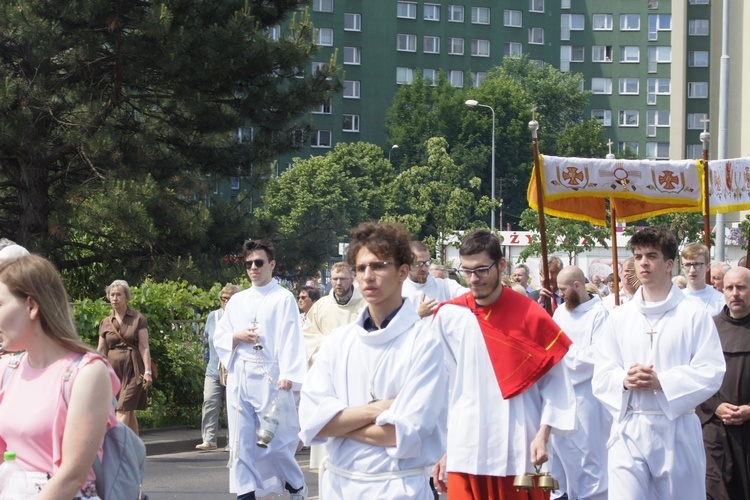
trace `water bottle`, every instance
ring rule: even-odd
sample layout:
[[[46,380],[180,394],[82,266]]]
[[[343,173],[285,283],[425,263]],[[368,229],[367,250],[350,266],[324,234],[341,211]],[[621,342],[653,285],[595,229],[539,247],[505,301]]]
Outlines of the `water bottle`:
[[[33,498],[35,494],[32,491],[25,472],[20,467],[16,460],[16,453],[11,451],[4,452],[4,462],[0,466],[0,500],[25,500]]]

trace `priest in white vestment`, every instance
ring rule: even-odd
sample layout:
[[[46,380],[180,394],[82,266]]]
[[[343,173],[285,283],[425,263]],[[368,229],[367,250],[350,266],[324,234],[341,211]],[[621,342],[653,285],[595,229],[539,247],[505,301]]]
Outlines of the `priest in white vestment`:
[[[706,310],[711,317],[718,315],[722,310],[726,303],[723,293],[719,292],[712,286],[707,285],[706,274],[709,264],[709,251],[707,247],[700,243],[695,242],[686,244],[680,255],[681,256],[683,273],[689,283],[683,291],[684,294],[699,304],[699,307]]]
[[[432,315],[439,304],[470,291],[452,279],[435,278],[429,271],[431,263],[429,249],[425,244],[419,241],[411,241],[411,248],[414,255],[414,262],[411,267],[407,278],[403,285],[402,295],[408,299],[416,309],[420,317],[429,323]]]
[[[552,318],[573,342],[564,359],[576,396],[577,433],[567,436],[552,435],[551,440],[554,453],[551,463],[552,476],[559,480],[561,489],[551,495],[553,499],[567,493],[569,499],[587,499],[606,500],[608,495],[607,458],[606,444],[612,423],[611,415],[593,395],[591,385],[595,354],[595,342],[601,338],[608,313],[598,296],[590,295],[585,289],[585,276],[582,270],[576,266],[567,266],[559,274],[557,280],[559,289],[563,294],[565,307],[558,307]]]
[[[643,499],[706,499],[705,481],[706,463],[700,423],[694,409],[716,392],[721,384],[725,370],[724,358],[715,325],[708,313],[683,295],[682,291],[670,281],[678,242],[668,230],[648,227],[635,234],[628,243],[634,254],[637,274],[642,284],[632,301],[612,311],[604,333],[596,343],[597,351],[592,385],[594,394],[612,414],[614,420],[610,436],[608,461],[610,498]]]
[[[401,290],[412,260],[408,232],[399,225],[364,223],[353,230],[347,260],[356,270],[361,292],[368,305],[352,324],[334,330],[323,343],[302,389],[300,409],[301,421],[300,438],[306,443],[326,443],[328,459],[322,466],[320,493],[321,499],[411,499],[432,500],[433,494],[429,485],[429,470],[439,459],[443,451],[448,387],[442,346],[436,337],[402,297]]]
[[[230,492],[238,494],[238,499],[258,497],[289,490],[291,499],[305,499],[304,476],[294,456],[298,443],[299,424],[295,409],[292,390],[299,390],[305,376],[307,366],[305,348],[297,305],[293,294],[272,279],[272,271],[275,266],[274,251],[270,243],[259,240],[249,240],[244,244],[246,268],[253,286],[232,296],[215,332],[214,343],[219,359],[229,370],[226,393],[229,425],[230,461]],[[256,445],[256,430],[277,395],[282,407],[282,414],[274,437],[266,449]]]

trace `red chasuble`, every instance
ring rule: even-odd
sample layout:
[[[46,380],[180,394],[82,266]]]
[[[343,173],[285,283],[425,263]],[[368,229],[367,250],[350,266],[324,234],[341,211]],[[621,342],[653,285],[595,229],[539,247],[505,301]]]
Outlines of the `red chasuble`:
[[[551,318],[544,308],[508,287],[504,287],[499,299],[487,306],[478,306],[471,291],[440,305],[451,304],[467,307],[472,310],[480,326],[494,371],[504,399],[509,399],[525,391],[535,383],[565,356],[572,342]]]

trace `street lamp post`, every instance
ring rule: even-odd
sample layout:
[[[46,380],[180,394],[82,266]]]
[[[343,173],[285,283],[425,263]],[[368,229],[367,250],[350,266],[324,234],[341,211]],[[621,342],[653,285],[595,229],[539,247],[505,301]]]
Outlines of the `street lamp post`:
[[[394,150],[399,148],[400,147],[396,144],[394,144],[389,151],[388,155],[389,163],[391,162],[391,155]]]
[[[464,103],[470,107],[481,107],[490,109],[492,113],[492,146],[491,169],[491,200],[493,203],[493,207],[491,210],[491,232],[494,233],[495,229],[495,211],[494,207],[495,195],[495,111],[491,106],[478,103],[476,100],[468,100]]]

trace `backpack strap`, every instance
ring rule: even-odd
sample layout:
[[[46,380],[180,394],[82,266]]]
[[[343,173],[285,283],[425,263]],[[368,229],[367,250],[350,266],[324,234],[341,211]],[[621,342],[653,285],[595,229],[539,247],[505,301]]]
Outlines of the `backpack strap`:
[[[8,381],[14,372],[27,352],[23,351],[22,352],[11,355],[7,366],[2,379],[0,383],[0,388],[6,386]]]
[[[63,375],[63,384],[62,393],[64,401],[67,407],[69,403],[70,394],[71,390],[71,381],[72,375],[82,360],[85,355],[83,353],[74,361],[70,365]],[[116,409],[117,406],[117,398],[113,396],[113,404]]]

